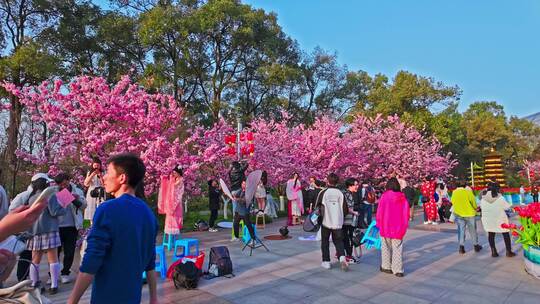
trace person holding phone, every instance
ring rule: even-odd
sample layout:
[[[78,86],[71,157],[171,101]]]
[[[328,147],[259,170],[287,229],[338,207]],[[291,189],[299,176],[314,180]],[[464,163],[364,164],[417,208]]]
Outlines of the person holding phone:
[[[84,181],[84,186],[88,188],[87,192],[86,197],[87,206],[84,212],[84,219],[92,221],[96,210],[97,206],[105,200],[105,193],[103,185],[103,175],[104,171],[102,167],[102,164],[99,158],[95,157],[92,159],[92,163]]]

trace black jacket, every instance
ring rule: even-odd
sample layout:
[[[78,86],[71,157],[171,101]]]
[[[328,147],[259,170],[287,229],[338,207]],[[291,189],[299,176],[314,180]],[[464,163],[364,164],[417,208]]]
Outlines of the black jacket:
[[[217,188],[215,188],[211,186],[209,186],[208,194],[209,200],[209,209],[211,210],[215,210],[220,208],[220,199],[221,191]]]
[[[232,192],[241,188],[242,181],[245,180],[245,171],[247,170],[248,164],[244,162],[240,162],[242,163],[234,163],[229,171],[229,177],[231,185],[230,191]]]

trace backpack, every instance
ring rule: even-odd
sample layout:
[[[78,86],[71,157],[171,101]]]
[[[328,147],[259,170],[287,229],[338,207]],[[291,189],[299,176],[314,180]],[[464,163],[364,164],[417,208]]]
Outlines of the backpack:
[[[233,267],[228,248],[225,246],[220,246],[216,247],[212,247],[210,250],[209,262],[208,267],[208,273],[216,277],[229,275],[233,275]]]
[[[173,280],[175,288],[178,289],[182,287],[186,289],[193,289],[197,288],[200,276],[201,276],[201,272],[195,265],[192,261],[187,261],[184,263],[179,263],[175,268],[173,276]]]
[[[209,225],[203,220],[198,220],[194,225],[194,229],[197,231],[208,231],[209,229]]]
[[[303,230],[307,232],[316,232],[319,230],[320,226],[319,222],[320,212],[319,208],[315,208],[315,210],[308,215],[303,224]]]
[[[364,236],[364,234],[360,228],[356,228],[353,230],[352,241],[352,242],[355,247],[358,247],[363,244],[361,242]]]
[[[369,191],[368,193],[367,191],[366,197],[366,201],[371,204],[374,204],[376,201],[376,193],[373,191]]]

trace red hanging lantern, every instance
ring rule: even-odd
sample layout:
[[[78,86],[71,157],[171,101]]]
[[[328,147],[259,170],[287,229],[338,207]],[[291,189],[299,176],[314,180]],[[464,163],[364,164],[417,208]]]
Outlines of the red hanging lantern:
[[[245,134],[244,133],[240,133],[240,141],[244,141],[245,139]]]
[[[250,155],[253,155],[255,149],[254,144],[249,144],[247,149]]]
[[[230,155],[235,155],[236,152],[234,147],[230,147],[227,149],[227,153]]]
[[[248,142],[252,142],[254,140],[254,136],[252,132],[247,132],[246,134],[246,138]]]
[[[248,151],[246,147],[244,145],[241,149],[241,155],[245,156],[248,155]]]

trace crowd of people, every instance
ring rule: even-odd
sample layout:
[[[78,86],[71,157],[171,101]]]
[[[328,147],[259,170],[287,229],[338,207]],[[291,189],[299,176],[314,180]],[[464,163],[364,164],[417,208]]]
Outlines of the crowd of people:
[[[155,244],[159,229],[156,217],[144,201],[143,180],[146,168],[139,158],[131,154],[121,154],[110,157],[104,169],[99,159],[94,159],[83,183],[86,193],[74,183],[69,175],[61,173],[51,179],[47,174],[39,173],[32,176],[28,189],[18,194],[10,203],[4,188],[0,186],[0,242],[14,234],[27,245],[17,258],[14,252],[0,248],[0,282],[5,282],[17,263],[17,280],[22,281],[29,278],[32,287],[43,288],[47,285],[49,294],[57,294],[59,282],[65,284],[72,282],[71,271],[84,219],[90,221],[91,227],[82,244],[79,272],[68,302],[77,303],[87,288],[93,283],[91,303],[140,303],[142,283],[141,273],[146,271],[151,303],[157,302],[155,273]],[[350,177],[341,181],[337,174],[331,173],[322,181],[310,176],[305,186],[297,172],[286,182],[287,226],[303,222],[302,215],[317,213],[320,227],[322,268],[331,269],[330,237],[336,249],[335,257],[344,271],[348,270],[349,264],[359,262],[358,248],[353,240],[355,229],[366,229],[375,220],[381,239],[381,258],[380,271],[400,277],[404,277],[403,252],[404,239],[417,202],[422,201],[425,225],[449,222],[457,224],[458,252],[465,255],[465,236],[467,231],[475,252],[481,251],[477,229],[478,217],[487,233],[492,257],[498,257],[495,241],[496,234],[502,234],[506,248],[506,257],[514,257],[509,230],[502,227],[509,222],[507,211],[513,206],[504,197],[498,184],[490,181],[478,202],[471,188],[459,181],[452,192],[441,179],[426,178],[419,184],[410,184],[395,173],[376,184]],[[254,243],[256,239],[250,215],[266,213],[271,200],[267,186],[268,180],[267,173],[263,172],[254,192],[254,201],[246,201],[246,172],[249,166],[244,162],[233,162],[228,173],[233,213],[233,241],[238,240],[240,221],[244,222]],[[164,234],[179,235],[183,225],[183,169],[178,166],[171,170],[170,175],[162,177],[158,198],[158,212],[165,215]],[[227,196],[216,178],[208,180],[209,225],[211,233],[217,231],[216,221],[221,200]],[[48,282],[43,284],[39,266],[44,254],[49,265]],[[62,204],[57,194],[65,189],[74,197],[67,205]],[[52,186],[55,192],[45,195]],[[64,258],[60,264],[61,251]]]

